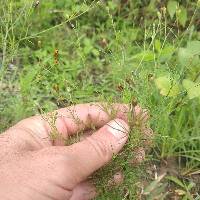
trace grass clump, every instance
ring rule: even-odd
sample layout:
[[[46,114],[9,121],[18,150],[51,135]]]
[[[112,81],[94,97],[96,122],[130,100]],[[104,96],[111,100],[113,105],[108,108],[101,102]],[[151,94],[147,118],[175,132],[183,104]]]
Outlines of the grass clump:
[[[190,199],[198,198],[200,149],[199,130],[200,114],[200,69],[200,48],[199,1],[131,1],[75,1],[31,1],[21,0],[17,1],[5,0],[0,9],[1,14],[0,35],[1,42],[0,53],[0,131],[4,130],[21,119],[37,113],[41,110],[45,112],[78,103],[99,101],[128,103],[133,105],[138,104],[147,109],[151,115],[149,123],[155,135],[154,145],[146,160],[142,165],[145,170],[141,171],[141,166],[133,168],[128,161],[133,148],[138,146],[140,139],[137,129],[133,129],[133,136],[120,156],[114,159],[112,163],[96,175],[99,185],[100,194],[99,199],[127,199],[152,198],[147,190],[154,191],[154,197],[168,198],[177,196],[181,198]],[[124,177],[124,183],[116,187],[107,187],[107,182],[117,171],[123,171]],[[162,168],[171,178],[164,176],[159,179]],[[177,174],[171,171],[169,165],[176,168]],[[146,183],[143,171],[147,173],[147,183]],[[150,190],[145,185],[151,185]],[[156,188],[160,188],[159,192]]]

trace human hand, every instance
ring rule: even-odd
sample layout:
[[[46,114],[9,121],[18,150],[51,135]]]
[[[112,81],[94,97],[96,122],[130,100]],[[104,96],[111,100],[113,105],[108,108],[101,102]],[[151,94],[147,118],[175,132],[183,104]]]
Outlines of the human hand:
[[[126,142],[128,137],[129,128],[128,123],[127,114],[129,110],[128,106],[123,104],[116,104],[113,106],[116,111],[115,115],[111,116],[100,104],[82,104],[57,110],[54,124],[48,123],[48,116],[35,116],[21,121],[0,136],[0,195],[3,200],[12,200],[16,199],[23,200],[49,200],[53,199],[60,200],[87,200],[91,199],[96,195],[95,190],[86,180],[88,176],[111,160],[112,156],[118,153]],[[68,146],[64,146],[64,141],[81,131],[86,131],[94,126],[99,129],[90,136],[86,138],[82,141]],[[56,130],[59,136],[52,140],[51,134]],[[141,112],[141,109],[137,107],[135,111],[136,114]]]

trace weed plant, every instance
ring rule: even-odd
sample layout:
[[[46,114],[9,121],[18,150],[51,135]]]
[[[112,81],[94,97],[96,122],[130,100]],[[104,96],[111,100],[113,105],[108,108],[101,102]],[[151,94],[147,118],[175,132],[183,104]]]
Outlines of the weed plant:
[[[188,0],[184,1],[142,1],[138,0],[104,1],[90,0],[77,1],[51,0],[47,1],[7,0],[1,0],[0,35],[1,44],[0,49],[0,131],[4,130],[23,118],[36,114],[45,112],[83,102],[120,102],[132,105],[138,104],[149,110],[150,116],[149,124],[155,135],[152,148],[143,164],[134,167],[129,163],[130,157],[134,156],[132,149],[140,144],[140,131],[134,126],[128,143],[123,152],[118,156],[105,168],[100,170],[93,178],[99,191],[99,199],[147,199],[179,197],[183,199],[199,199],[200,183],[199,179],[200,153],[200,36],[200,2]],[[108,186],[108,181],[115,172],[123,169],[125,178],[123,184],[119,186]],[[165,171],[170,176],[160,176],[152,178],[162,167],[165,162]],[[170,173],[166,166],[172,160],[176,160],[171,168],[176,167],[176,173]],[[54,131],[52,138],[57,137],[53,117],[49,119]],[[156,170],[149,174],[147,169],[149,165],[156,166]],[[71,142],[78,141],[78,137]]]

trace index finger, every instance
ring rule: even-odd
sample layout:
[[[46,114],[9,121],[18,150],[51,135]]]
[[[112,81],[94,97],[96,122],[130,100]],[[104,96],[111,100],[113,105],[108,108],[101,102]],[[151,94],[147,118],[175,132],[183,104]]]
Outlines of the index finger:
[[[97,103],[89,103],[85,104],[80,104],[72,106],[66,108],[62,108],[53,112],[47,114],[35,116],[21,121],[12,128],[19,129],[23,129],[38,137],[42,139],[47,139],[52,142],[52,138],[49,136],[55,131],[60,137],[58,138],[66,139],[70,136],[78,132],[93,128],[95,127],[98,128],[106,124],[113,118],[117,117],[127,121],[128,119],[127,115],[130,110],[128,104],[119,104]]]

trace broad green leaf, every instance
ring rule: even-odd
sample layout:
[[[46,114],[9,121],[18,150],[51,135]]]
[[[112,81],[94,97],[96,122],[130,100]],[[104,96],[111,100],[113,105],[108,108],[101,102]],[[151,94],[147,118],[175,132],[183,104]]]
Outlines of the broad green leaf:
[[[184,66],[189,65],[187,64],[192,63],[193,54],[186,48],[180,48],[178,52],[178,58],[181,65]]]
[[[186,89],[189,99],[194,99],[192,98],[200,97],[200,83],[198,84],[193,82],[193,81],[186,79],[184,79],[183,82],[183,87]]]
[[[191,54],[196,55],[200,55],[200,41],[190,41],[187,43],[187,47],[188,51],[190,51]]]
[[[179,61],[182,66],[191,65],[195,65],[199,63],[199,59],[198,55],[200,55],[200,41],[189,41],[186,48],[180,48],[178,53],[178,57]]]
[[[160,58],[159,58],[161,62],[165,61],[170,59],[172,55],[175,51],[175,48],[174,47],[170,45],[171,46],[167,46],[162,49],[160,53]]]
[[[160,94],[164,96],[171,96],[169,97],[177,96],[179,92],[179,87],[177,83],[168,76],[164,76],[157,78],[155,81],[156,85],[160,90]]]
[[[144,51],[142,52],[137,54],[132,58],[144,61],[153,61],[154,59],[154,53],[151,51]]]
[[[179,10],[178,17],[178,22],[184,27],[185,27],[187,20],[187,12],[186,7],[185,9],[182,5]]]
[[[176,13],[176,8],[177,10],[178,5],[177,1],[171,0],[169,2],[168,0],[167,9],[167,10],[169,14],[171,19],[173,18],[175,13]]]

